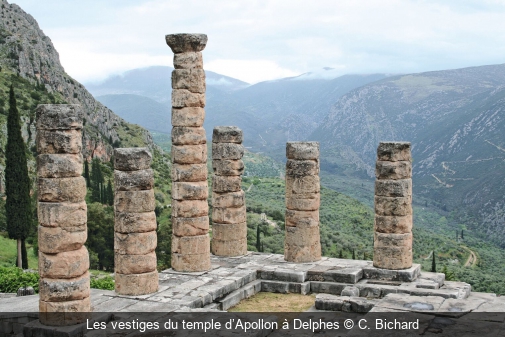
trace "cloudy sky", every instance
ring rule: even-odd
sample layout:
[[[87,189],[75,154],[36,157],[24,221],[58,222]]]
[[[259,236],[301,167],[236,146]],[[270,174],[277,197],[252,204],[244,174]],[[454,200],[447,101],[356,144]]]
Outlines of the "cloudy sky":
[[[206,33],[210,39],[204,53],[204,65],[207,69],[251,83],[296,75],[326,67],[334,68],[336,73],[405,73],[483,65],[505,63],[505,0],[455,0],[451,1],[409,0],[153,0],[85,0],[81,1],[57,0],[8,0],[19,5],[36,19],[43,30],[52,40],[68,73],[79,81],[87,83],[132,69],[154,65],[172,65],[172,52],[163,40],[166,34],[187,32]]]

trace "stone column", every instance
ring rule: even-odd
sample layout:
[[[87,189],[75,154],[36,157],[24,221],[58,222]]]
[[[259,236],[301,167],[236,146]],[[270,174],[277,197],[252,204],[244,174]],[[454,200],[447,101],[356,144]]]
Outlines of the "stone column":
[[[147,148],[119,148],[114,150],[114,171],[115,193],[114,199],[115,217],[115,236],[114,241],[115,263],[115,289],[117,293],[125,295],[142,295],[156,292],[158,288],[157,260],[155,250],[157,243],[154,186],[154,177],[152,169],[150,168],[152,157]]]
[[[244,165],[242,159],[244,152],[244,148],[242,144],[243,138],[242,130],[234,126],[219,126],[214,128],[213,132],[212,155],[212,164],[214,173],[212,185],[212,228],[213,234],[211,247],[213,255],[224,256],[238,256],[247,254],[247,231],[245,198],[245,194],[241,187],[241,176],[244,169]]]
[[[381,142],[378,147],[377,154],[375,192],[374,255],[373,265],[378,268],[389,269],[406,269],[412,267],[412,182],[411,178],[412,174],[410,143],[404,142]]]
[[[36,140],[38,156],[37,161],[38,193],[38,216],[39,272],[40,276],[39,287],[39,318],[42,324],[56,326],[77,324],[86,320],[90,311],[90,284],[88,251],[84,245],[87,238],[87,207],[85,202],[86,184],[82,174],[83,166],[81,130],[83,126],[83,114],[80,105],[48,105],[38,105],[36,110],[37,124],[37,133]]]
[[[286,209],[285,226],[286,230],[284,254],[286,261],[300,263],[317,261],[321,259],[321,253],[319,223],[320,190],[319,171],[319,142],[288,142],[286,148],[287,161],[286,166]]]
[[[188,272],[205,271],[210,269],[210,250],[208,206],[207,161],[207,148],[205,131],[203,125],[205,114],[205,77],[201,51],[205,48],[207,41],[207,36],[203,34],[175,34],[166,36],[166,41],[174,53],[174,70],[172,74],[172,183],[172,252],[171,265],[174,270]]]

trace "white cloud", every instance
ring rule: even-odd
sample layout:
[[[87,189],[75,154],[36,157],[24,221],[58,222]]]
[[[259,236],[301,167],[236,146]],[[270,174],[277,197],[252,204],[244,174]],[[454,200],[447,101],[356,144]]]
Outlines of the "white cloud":
[[[88,0],[72,7],[66,0],[15,0],[26,10],[33,15],[53,41],[62,58],[62,62],[72,76],[89,78],[128,69],[153,65],[171,65],[172,53],[164,41],[164,34],[183,32],[200,32],[209,35],[209,43],[203,54],[206,68],[249,82],[267,80],[280,76],[291,76],[326,67],[342,69],[348,73],[397,72],[415,72],[503,62],[505,51],[505,0],[422,1],[410,0],[320,0],[311,2],[298,0],[250,0],[246,1],[226,0],[135,0]]]

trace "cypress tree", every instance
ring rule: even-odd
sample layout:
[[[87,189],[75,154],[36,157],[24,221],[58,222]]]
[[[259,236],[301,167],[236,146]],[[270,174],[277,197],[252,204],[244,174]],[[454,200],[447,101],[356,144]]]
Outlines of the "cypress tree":
[[[432,254],[433,254],[432,257],[432,265],[431,272],[436,272],[436,264],[435,255],[435,251],[433,251]]]
[[[341,259],[343,259],[343,251],[344,250],[340,249],[339,256],[337,256]]]
[[[21,132],[21,125],[20,118],[12,85],[10,86],[9,110],[7,125],[6,164],[5,172],[6,194],[7,198],[5,208],[6,208],[7,228],[10,239],[17,239],[18,253],[17,266],[27,268],[26,248],[24,242],[29,234],[31,218],[30,180],[28,174],[26,154],[26,149]]]
[[[109,206],[112,206],[114,201],[114,195],[112,186],[111,181],[111,180],[108,181],[107,190],[107,202]]]
[[[261,246],[260,233],[260,228],[258,224],[257,226],[257,231],[256,235],[257,233],[256,247],[258,252],[262,251],[261,250]]]
[[[352,259],[355,260],[356,258],[355,254],[355,250],[353,248],[352,253]]]
[[[89,165],[87,160],[85,160],[84,167],[84,177],[86,181],[86,186],[89,188],[91,184],[90,180]]]
[[[465,240],[464,239],[464,231],[462,228],[461,233],[461,239]]]

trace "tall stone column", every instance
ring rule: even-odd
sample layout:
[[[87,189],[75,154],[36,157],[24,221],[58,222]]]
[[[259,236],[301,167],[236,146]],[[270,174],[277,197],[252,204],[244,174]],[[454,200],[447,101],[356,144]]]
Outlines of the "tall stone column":
[[[91,309],[90,302],[90,284],[88,251],[84,245],[87,238],[87,207],[85,202],[86,184],[82,172],[83,166],[81,130],[83,126],[83,114],[80,105],[48,105],[38,105],[36,110],[37,124],[37,133],[36,140],[38,156],[37,161],[38,195],[38,216],[39,272],[40,276],[39,287],[39,318],[42,324],[56,326],[77,324],[86,320]]]
[[[285,226],[286,230],[284,254],[286,261],[300,263],[317,261],[321,259],[321,253],[319,223],[320,190],[319,171],[319,142],[288,142],[286,148],[287,161],[286,166],[286,209]]]
[[[171,266],[174,270],[188,272],[205,271],[211,269],[210,258],[210,250],[208,206],[207,161],[207,148],[205,132],[203,128],[206,84],[201,51],[205,48],[207,41],[207,36],[203,34],[175,34],[166,36],[166,41],[174,53],[174,70],[172,74],[172,182],[172,225],[173,229]]]
[[[114,242],[115,262],[115,289],[117,293],[125,295],[143,295],[158,291],[158,274],[156,269],[157,263],[155,251],[157,244],[154,186],[154,175],[151,166],[152,157],[147,148],[120,148],[114,150],[114,171],[115,193],[114,199],[115,217],[115,238]]]
[[[241,187],[241,176],[244,169],[244,165],[242,159],[244,152],[244,148],[242,144],[243,136],[242,130],[234,126],[219,126],[214,128],[213,132],[212,155],[212,164],[214,173],[212,185],[212,228],[213,234],[211,247],[213,255],[224,256],[238,256],[247,254],[247,231],[245,198],[245,194]]]
[[[373,264],[376,268],[391,269],[406,269],[412,267],[412,178],[412,172],[410,142],[381,142],[378,147],[377,154],[375,192],[374,255]]]

